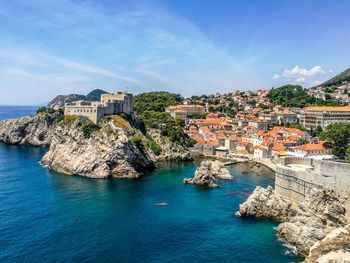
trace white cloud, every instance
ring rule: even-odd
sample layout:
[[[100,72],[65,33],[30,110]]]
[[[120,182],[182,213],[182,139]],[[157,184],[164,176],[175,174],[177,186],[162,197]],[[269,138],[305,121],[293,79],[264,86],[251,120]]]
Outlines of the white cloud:
[[[294,68],[284,70],[283,74],[281,74],[285,77],[305,77],[317,75],[326,73],[325,70],[322,69],[321,66],[315,66],[308,70],[304,68],[300,68],[299,66],[295,66]]]
[[[272,78],[274,80],[281,78],[280,77],[280,75],[279,74],[275,74]]]
[[[300,77],[296,79],[295,82],[299,84],[301,84],[305,82],[306,80],[306,78],[304,77]]]

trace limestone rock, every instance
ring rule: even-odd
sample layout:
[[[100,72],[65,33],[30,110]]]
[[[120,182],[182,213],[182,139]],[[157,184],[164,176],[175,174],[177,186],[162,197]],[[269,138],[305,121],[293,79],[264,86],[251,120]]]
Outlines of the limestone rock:
[[[107,178],[111,177],[124,178],[138,178],[143,171],[153,168],[155,159],[153,154],[132,144],[130,138],[139,132],[135,129],[130,128],[128,129],[116,128],[111,121],[105,121],[100,124],[100,129],[93,132],[89,138],[84,138],[83,134],[80,128],[82,119],[81,118],[69,125],[57,126],[49,151],[46,153],[41,162],[52,170],[63,173],[83,176],[93,178]]]
[[[213,161],[211,162],[207,162],[204,164],[202,162],[202,165],[206,165],[214,177],[219,179],[228,180],[233,180],[234,178],[235,177],[231,176],[228,170],[221,161]]]
[[[299,205],[300,210],[299,210],[297,215],[287,222],[281,224],[277,230],[277,236],[285,242],[294,246],[297,248],[298,252],[305,256],[309,254],[310,248],[317,242],[323,239],[334,229],[345,226],[347,222],[345,214],[344,200],[333,191],[326,189],[312,188],[306,196],[304,201]]]
[[[344,227],[337,228],[331,232],[322,240],[317,242],[310,248],[310,252],[308,256],[304,262],[307,263],[311,263],[316,262],[320,263],[333,262],[350,262],[350,225],[346,225],[348,226]]]
[[[160,146],[162,150],[160,155],[158,157],[157,155],[157,160],[162,160],[160,161],[169,160],[177,160],[186,161],[191,160],[193,159],[188,149],[185,147],[181,145],[171,142],[168,137],[162,135],[160,131],[155,129],[151,129],[147,132],[149,136],[153,138],[156,143]]]
[[[266,189],[259,186],[257,186],[254,191],[243,204],[240,205],[239,212],[236,214],[243,217],[262,217],[271,218],[278,221],[285,221],[290,219],[296,212],[292,209],[291,210],[292,203],[283,199],[274,193],[273,187],[269,186]]]
[[[215,188],[219,187],[219,186],[216,182],[216,178],[218,178],[228,180],[232,180],[233,178],[229,173],[228,171],[221,162],[217,161],[203,161],[200,166],[196,170],[194,178],[184,178],[183,182],[186,184],[193,184]]]
[[[49,146],[53,137],[56,125],[58,120],[59,112],[52,113],[54,114],[41,113],[34,116],[28,117],[24,117],[17,119],[12,119],[8,120],[0,121],[0,141],[10,144],[26,145],[41,146]]]

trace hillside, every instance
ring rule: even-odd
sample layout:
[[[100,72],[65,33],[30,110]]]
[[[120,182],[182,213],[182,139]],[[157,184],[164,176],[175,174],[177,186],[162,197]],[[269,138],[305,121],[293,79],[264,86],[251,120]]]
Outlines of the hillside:
[[[329,86],[336,86],[340,85],[344,82],[350,82],[350,68],[349,68],[332,78],[319,85],[320,86],[326,87]]]
[[[81,100],[98,101],[99,101],[102,94],[105,94],[109,92],[107,92],[100,89],[96,89],[92,91],[87,95],[72,94],[66,95],[60,95],[56,96],[53,100],[48,103],[47,108],[50,108],[58,110],[59,108],[63,108],[65,103]]]

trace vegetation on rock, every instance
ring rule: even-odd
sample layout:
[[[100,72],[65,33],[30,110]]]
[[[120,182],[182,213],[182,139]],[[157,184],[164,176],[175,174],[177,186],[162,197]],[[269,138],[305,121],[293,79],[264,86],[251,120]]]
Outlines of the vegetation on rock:
[[[160,130],[163,136],[167,136],[172,142],[185,146],[192,146],[195,142],[187,136],[183,131],[184,123],[184,119],[180,118],[173,119],[168,112],[144,111],[140,116],[146,127],[147,128],[156,129]]]

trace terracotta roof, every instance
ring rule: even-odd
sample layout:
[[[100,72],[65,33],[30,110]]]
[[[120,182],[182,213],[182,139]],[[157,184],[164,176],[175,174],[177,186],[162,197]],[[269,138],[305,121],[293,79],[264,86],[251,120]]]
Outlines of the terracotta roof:
[[[280,152],[281,151],[285,151],[286,149],[286,147],[282,145],[275,145],[272,149],[273,151],[277,151]]]
[[[207,144],[208,144],[215,147],[219,146],[221,144],[217,141],[208,141]]]
[[[337,107],[325,106],[311,106],[309,107],[303,108],[303,110],[312,111],[347,111],[345,112],[350,111],[350,106],[346,106],[340,107],[342,106]]]
[[[319,150],[324,150],[325,148],[323,144],[324,144],[323,142],[321,143],[313,144],[309,143],[311,144],[306,144],[295,147],[298,150],[308,151]]]

